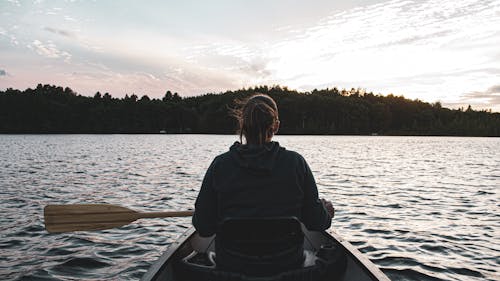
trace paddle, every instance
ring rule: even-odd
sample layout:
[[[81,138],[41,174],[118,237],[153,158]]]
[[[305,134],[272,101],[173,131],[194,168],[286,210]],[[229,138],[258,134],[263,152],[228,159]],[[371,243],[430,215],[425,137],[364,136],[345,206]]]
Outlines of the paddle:
[[[44,208],[45,227],[48,232],[53,233],[76,231],[100,230],[123,226],[128,224],[138,219],[145,218],[178,217],[184,217],[193,215],[193,211],[150,212],[147,213],[139,212],[120,206],[108,204],[73,204],[71,205],[49,205]]]

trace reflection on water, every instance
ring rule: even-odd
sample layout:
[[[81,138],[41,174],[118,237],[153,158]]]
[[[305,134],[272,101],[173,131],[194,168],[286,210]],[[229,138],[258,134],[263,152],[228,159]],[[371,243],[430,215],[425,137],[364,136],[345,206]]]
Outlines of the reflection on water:
[[[118,229],[94,232],[49,235],[43,228],[42,207],[48,204],[87,203],[113,203],[143,211],[182,210],[192,207],[205,170],[214,156],[225,151],[234,140],[236,136],[190,135],[0,135],[0,260],[0,279],[80,280],[111,279],[138,279],[169,244],[190,225],[190,218],[145,219]],[[499,280],[500,249],[498,242],[500,226],[499,197],[500,175],[500,138],[388,137],[332,136],[278,136],[277,140],[284,146],[304,155],[314,172],[321,195],[335,202],[337,212],[333,228],[363,252],[394,280]]]

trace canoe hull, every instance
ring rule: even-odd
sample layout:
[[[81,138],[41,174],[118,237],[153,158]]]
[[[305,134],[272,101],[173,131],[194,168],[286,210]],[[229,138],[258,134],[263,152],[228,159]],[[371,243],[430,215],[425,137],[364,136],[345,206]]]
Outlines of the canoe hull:
[[[365,280],[370,281],[376,280],[389,281],[388,277],[384,274],[378,268],[347,241],[334,232],[329,233],[323,232],[314,232],[303,229],[305,234],[304,245],[304,250],[317,251],[321,245],[330,244],[334,244],[343,251],[347,261],[347,265],[345,273],[340,280],[348,281],[352,280],[361,281]],[[203,253],[205,252],[214,251],[214,237],[202,237],[197,234],[193,227],[179,237],[150,268],[141,280],[146,281],[158,280],[177,281],[182,280],[182,276],[174,276],[174,260],[185,257],[194,251]]]

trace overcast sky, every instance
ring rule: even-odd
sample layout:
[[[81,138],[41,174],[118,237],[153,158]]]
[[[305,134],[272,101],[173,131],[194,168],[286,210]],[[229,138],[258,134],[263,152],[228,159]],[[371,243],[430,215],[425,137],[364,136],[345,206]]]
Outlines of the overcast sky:
[[[284,0],[200,0],[114,1],[0,0],[0,89],[36,87],[38,83],[68,86],[82,95],[92,95],[98,91],[118,97],[133,93],[161,98],[168,89],[185,96],[196,95],[258,85],[280,85],[303,91],[324,88],[364,88],[375,93],[400,95],[429,102],[441,101],[443,105],[454,108],[471,104],[474,109],[491,109],[500,113],[500,0],[330,0],[306,1]]]

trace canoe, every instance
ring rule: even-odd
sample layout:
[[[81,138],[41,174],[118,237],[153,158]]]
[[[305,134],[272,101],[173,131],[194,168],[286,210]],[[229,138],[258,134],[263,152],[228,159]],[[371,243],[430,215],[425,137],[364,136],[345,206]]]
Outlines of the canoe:
[[[313,232],[303,228],[304,234],[304,250],[312,253],[317,252],[321,246],[327,244],[334,245],[338,248],[340,253],[345,256],[346,263],[345,270],[341,276],[334,280],[342,280],[349,281],[353,280],[360,281],[371,281],[376,280],[389,281],[389,278],[376,266],[347,241],[343,239],[335,232]],[[175,267],[180,259],[184,259],[194,253],[206,253],[214,251],[214,242],[215,236],[209,237],[202,237],[198,235],[194,228],[190,228],[183,234],[172,244],[168,248],[157,261],[153,264],[142,278],[143,281],[163,280],[168,281],[181,281],[185,280],[185,276],[179,276],[179,272]]]

